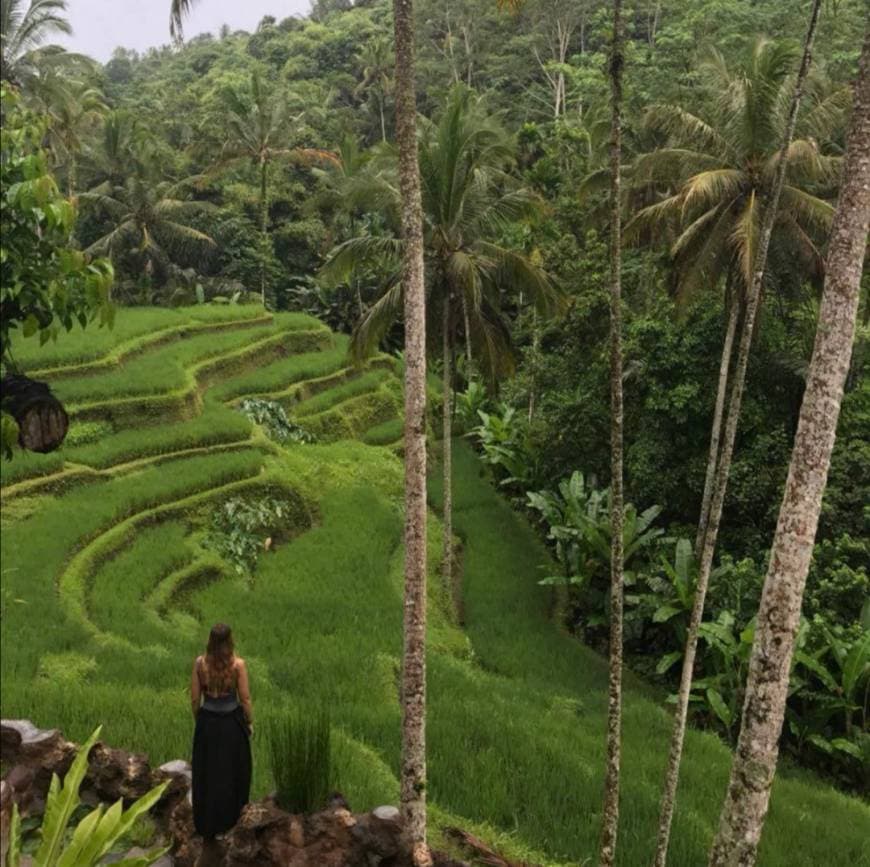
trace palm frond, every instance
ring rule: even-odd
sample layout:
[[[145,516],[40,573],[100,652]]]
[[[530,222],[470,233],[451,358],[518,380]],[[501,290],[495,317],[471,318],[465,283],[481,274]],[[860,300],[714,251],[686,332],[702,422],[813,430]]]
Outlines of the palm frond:
[[[631,167],[631,183],[661,183],[675,186],[689,176],[702,172],[722,168],[721,160],[714,155],[688,148],[665,147],[643,154],[636,158]]]
[[[373,353],[391,325],[397,320],[401,313],[403,297],[400,275],[396,271],[386,279],[381,296],[365,313],[356,326],[351,337],[350,352],[356,362],[362,361]]]
[[[716,169],[699,173],[688,179],[680,192],[682,199],[682,212],[684,216],[695,212],[699,209],[705,211],[719,202],[732,199],[740,194],[741,190],[748,185],[748,179],[744,173],[735,169]]]
[[[194,4],[198,0],[171,0],[170,21],[170,35],[177,41],[183,40],[183,19],[188,15]]]
[[[830,231],[835,210],[833,205],[798,188],[790,185],[784,185],[782,191],[780,209],[789,213],[801,227],[825,238]]]
[[[674,146],[711,153],[730,161],[733,151],[727,140],[711,124],[679,106],[667,104],[660,104],[649,107],[644,118],[644,127],[649,130],[664,133]]]
[[[754,189],[747,198],[742,211],[735,220],[733,229],[731,233],[731,240],[745,287],[751,286],[760,233],[760,209]]]
[[[332,250],[320,270],[319,275],[329,285],[337,285],[347,281],[354,272],[367,267],[379,271],[393,269],[401,258],[402,242],[396,238],[364,236],[345,241]]]

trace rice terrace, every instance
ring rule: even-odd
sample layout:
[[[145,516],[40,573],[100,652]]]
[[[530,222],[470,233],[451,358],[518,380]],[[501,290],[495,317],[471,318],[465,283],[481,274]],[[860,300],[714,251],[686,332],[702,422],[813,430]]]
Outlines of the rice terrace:
[[[586,2],[437,2],[405,0],[319,1],[233,28],[207,16],[211,1],[159,3],[160,34],[135,50],[82,42],[51,46],[85,15],[77,0],[2,0],[2,459],[0,463],[1,867],[233,864],[540,867],[727,867],[870,867],[870,595],[867,235],[870,204],[870,22],[860,0]]]

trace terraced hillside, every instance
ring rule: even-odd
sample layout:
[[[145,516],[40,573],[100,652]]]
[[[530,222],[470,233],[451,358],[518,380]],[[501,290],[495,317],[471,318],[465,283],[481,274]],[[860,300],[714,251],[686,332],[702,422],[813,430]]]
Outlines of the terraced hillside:
[[[186,690],[191,662],[215,620],[230,621],[251,669],[257,727],[254,740],[257,794],[270,788],[264,731],[269,719],[292,706],[329,703],[338,743],[339,786],[357,810],[396,799],[399,747],[398,669],[401,649],[401,540],[400,383],[393,361],[381,357],[359,371],[346,365],[346,341],[309,317],[244,307],[122,311],[115,331],[72,334],[54,346],[17,348],[17,360],[49,380],[70,409],[73,422],[65,448],[50,456],[20,455],[2,465],[2,713],[63,727],[68,736],[81,740],[101,721],[108,742],[148,752],[156,762],[189,754],[191,722]],[[534,582],[546,555],[532,533],[488,485],[472,452],[457,447],[456,531],[463,541],[464,623],[460,625],[436,578],[441,524],[431,517],[430,710],[430,789],[434,821],[470,827],[506,851],[544,863],[585,863],[595,850],[599,821],[606,673],[603,660],[554,628],[548,618],[549,596]],[[870,865],[870,808],[813,781],[788,777],[777,782],[762,851],[761,865]],[[669,726],[658,696],[633,683],[626,694],[625,770],[620,864],[637,865],[649,862]],[[673,865],[703,865],[727,776],[728,750],[712,736],[690,732],[672,850]],[[202,544],[213,508],[238,493],[279,495],[289,505],[284,529],[251,577],[241,575]],[[276,399],[320,442],[280,447],[234,408],[249,395]]]

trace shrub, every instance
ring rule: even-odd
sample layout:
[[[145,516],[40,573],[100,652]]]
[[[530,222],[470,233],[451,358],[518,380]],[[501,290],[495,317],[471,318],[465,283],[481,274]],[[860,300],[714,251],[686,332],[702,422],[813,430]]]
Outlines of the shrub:
[[[264,427],[271,439],[281,443],[295,442],[304,443],[316,442],[316,436],[303,428],[295,422],[289,419],[283,407],[275,401],[257,398],[246,398],[239,404],[239,410],[251,421]]]
[[[260,553],[264,548],[265,539],[276,534],[284,520],[294,513],[290,504],[275,497],[268,496],[256,500],[240,497],[230,499],[221,504],[212,515],[212,529],[203,542],[205,547],[216,552],[230,563],[239,575],[252,575]]]
[[[269,727],[269,745],[272,773],[276,789],[276,800],[282,808],[292,813],[306,813],[322,808],[333,786],[333,776],[330,722],[328,712],[322,708],[312,713],[296,711],[277,719],[273,719]]]

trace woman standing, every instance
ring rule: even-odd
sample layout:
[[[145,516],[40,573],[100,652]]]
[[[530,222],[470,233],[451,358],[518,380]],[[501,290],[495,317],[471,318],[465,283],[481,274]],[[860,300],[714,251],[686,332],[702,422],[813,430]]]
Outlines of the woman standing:
[[[233,827],[249,797],[251,778],[250,737],[253,731],[252,709],[247,670],[243,659],[235,655],[232,633],[228,625],[220,623],[211,628],[205,654],[195,660],[191,677],[191,704],[195,721],[192,768],[192,792],[194,823],[198,833],[209,840]]]

